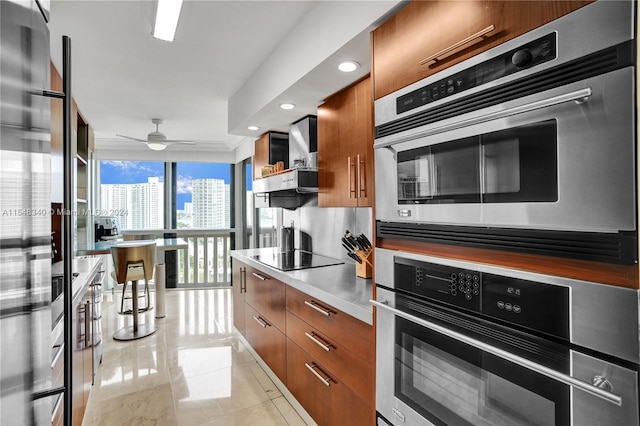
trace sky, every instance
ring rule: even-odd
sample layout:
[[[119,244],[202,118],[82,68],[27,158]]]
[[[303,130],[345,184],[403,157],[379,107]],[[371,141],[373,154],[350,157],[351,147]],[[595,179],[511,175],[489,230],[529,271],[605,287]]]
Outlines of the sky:
[[[101,161],[100,178],[102,184],[123,184],[146,183],[148,177],[159,177],[160,181],[164,181],[164,162],[118,161]],[[201,163],[179,162],[177,168],[178,179],[177,186],[177,209],[182,211],[185,202],[191,202],[192,179],[207,178],[223,179],[227,185],[230,183],[230,165],[225,163]],[[251,171],[247,170],[248,182],[251,182]],[[249,183],[249,189],[252,189]]]

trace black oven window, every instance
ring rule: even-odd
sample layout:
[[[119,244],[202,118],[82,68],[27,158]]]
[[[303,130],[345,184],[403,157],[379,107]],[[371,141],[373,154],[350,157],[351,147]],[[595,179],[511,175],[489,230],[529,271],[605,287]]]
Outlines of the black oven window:
[[[557,121],[554,119],[480,135],[400,152],[397,155],[398,204],[498,203],[523,202],[554,202],[558,200],[557,133]]]
[[[395,396],[436,425],[463,425],[476,426],[561,425],[568,424],[569,389],[564,385],[442,335],[397,317],[395,373]]]

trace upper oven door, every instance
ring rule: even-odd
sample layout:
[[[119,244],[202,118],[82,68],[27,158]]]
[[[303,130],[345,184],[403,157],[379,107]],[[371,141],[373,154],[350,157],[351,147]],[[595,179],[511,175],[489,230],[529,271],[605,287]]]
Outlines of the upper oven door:
[[[635,162],[633,102],[634,72],[632,66],[449,119],[408,132],[419,136],[412,138],[399,134],[398,143],[378,144],[375,150],[376,172],[376,215],[379,220],[392,222],[413,221],[445,224],[581,231],[612,232],[635,230]]]

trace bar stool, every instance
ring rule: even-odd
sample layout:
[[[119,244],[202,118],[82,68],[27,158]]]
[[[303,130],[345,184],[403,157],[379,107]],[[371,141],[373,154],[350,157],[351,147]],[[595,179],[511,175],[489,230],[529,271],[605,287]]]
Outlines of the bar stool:
[[[126,241],[113,244],[111,248],[111,253],[113,258],[115,273],[115,277],[118,284],[123,284],[123,298],[127,282],[131,280],[132,298],[132,302],[133,326],[125,327],[117,331],[113,336],[115,340],[132,340],[142,338],[154,333],[157,330],[153,324],[148,324],[138,325],[138,315],[140,311],[138,307],[138,294],[137,283],[140,279],[144,279],[147,286],[147,308],[148,310],[150,300],[148,290],[148,280],[152,279],[154,273],[156,245],[155,241],[141,240],[137,241]]]

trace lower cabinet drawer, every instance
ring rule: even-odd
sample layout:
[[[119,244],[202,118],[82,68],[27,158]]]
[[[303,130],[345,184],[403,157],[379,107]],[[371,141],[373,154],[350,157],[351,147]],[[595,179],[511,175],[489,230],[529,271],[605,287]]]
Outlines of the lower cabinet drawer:
[[[264,361],[283,383],[287,384],[286,363],[286,337],[282,332],[250,306],[251,305],[245,304],[245,337],[247,340]]]
[[[374,334],[373,327],[333,307],[287,285],[286,296],[286,308],[309,324],[327,335],[369,364],[374,364]]]
[[[373,421],[373,409],[348,388],[344,383],[337,379],[330,371],[308,354],[290,339],[287,338],[287,388],[320,426],[329,425],[370,425]]]
[[[287,312],[287,337],[293,341],[313,358],[333,372],[352,390],[372,406],[374,402],[374,366],[367,363],[347,350],[329,336],[312,327],[294,314]]]

